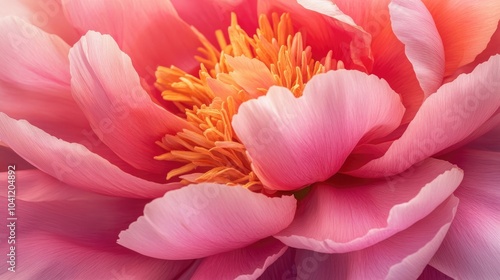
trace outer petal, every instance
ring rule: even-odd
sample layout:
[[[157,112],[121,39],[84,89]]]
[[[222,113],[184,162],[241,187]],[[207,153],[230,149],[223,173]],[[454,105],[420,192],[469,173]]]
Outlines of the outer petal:
[[[497,77],[500,72],[500,55],[496,55],[487,62],[480,65],[471,73],[462,75],[452,82],[442,86],[437,93],[429,97],[422,106],[414,120],[410,124],[400,139],[396,140],[382,157],[374,160],[356,170],[347,172],[352,175],[364,177],[381,177],[396,174],[406,169],[415,163],[461,141],[478,129],[495,114],[500,107],[500,82]]]
[[[298,251],[296,257],[296,271],[297,279],[416,279],[422,272],[433,255],[438,249],[449,228],[455,214],[458,202],[457,198],[452,196],[425,218],[407,229],[386,240],[365,249],[344,254],[321,254],[309,251]]]
[[[198,279],[256,279],[272,264],[285,253],[288,247],[279,241],[273,238],[267,238],[244,248],[208,257],[202,260],[200,265],[191,279],[195,280]]]
[[[443,42],[446,59],[446,68],[445,75],[452,74],[456,69],[473,61],[477,55],[485,49],[492,35],[495,31],[500,18],[500,2],[493,0],[487,0],[479,2],[459,0],[447,0],[441,1],[423,0],[433,17]]]
[[[456,167],[444,161],[429,159],[400,177],[387,178],[387,180],[352,184],[345,182],[313,185],[312,190],[299,207],[295,218],[290,226],[274,236],[289,246],[297,248],[306,249],[327,253],[341,253],[363,249],[389,237],[405,229],[426,216],[451,195],[460,183],[463,177],[462,171]]]
[[[55,34],[65,40],[68,44],[72,44],[77,41],[78,35],[75,29],[70,25],[62,12],[61,0],[24,0],[20,1],[0,0],[0,7],[3,7],[0,11],[0,17],[9,16],[18,16],[49,33]]]
[[[70,140],[76,140],[80,131],[88,126],[86,119],[70,96],[70,78],[68,57],[69,45],[57,36],[48,34],[36,27],[16,17],[0,18],[0,33],[5,34],[7,39],[0,41],[0,65],[8,66],[0,68],[0,111],[16,119],[27,119],[35,125],[47,131],[51,134]]]
[[[174,134],[186,127],[186,122],[152,102],[148,95],[143,89],[136,73],[128,56],[121,52],[116,44],[110,36],[89,31],[73,48],[70,52],[70,70],[72,77],[72,91],[75,99],[87,117],[94,131],[105,144],[113,150],[116,154],[136,168],[155,173],[165,173],[173,166],[165,161],[154,160],[154,156],[161,154],[163,150],[154,143],[159,140],[166,134]]]
[[[400,102],[398,95],[394,93],[386,83],[374,76],[369,76],[358,71],[338,70],[315,76],[306,86],[302,97],[296,99],[286,88],[272,87],[265,96],[244,103],[239,109],[238,113],[233,119],[233,127],[238,136],[247,149],[253,162],[253,169],[267,188],[281,190],[293,190],[329,178],[339,169],[348,155],[359,142],[365,142],[388,134],[399,125],[404,109]]]
[[[109,34],[115,39],[122,50],[130,56],[139,75],[150,81],[155,81],[154,72],[159,65],[166,66],[175,65],[180,68],[189,71],[198,65],[194,57],[197,53],[196,48],[201,45],[198,39],[191,29],[177,15],[169,1],[153,0],[112,0],[108,1],[92,0],[70,0],[63,3],[65,13],[71,23],[83,34],[90,30]]]
[[[129,229],[120,234],[119,244],[145,255],[165,259],[188,259],[204,257],[237,249],[244,247],[278,232],[290,224],[295,213],[296,203],[295,199],[290,196],[271,198],[250,191],[239,186],[233,187],[207,183],[189,186],[175,191],[166,193],[164,197],[155,200],[145,207],[144,215],[130,225]]]
[[[257,25],[258,14],[257,13],[257,0],[220,0],[216,1],[194,0],[171,0],[172,4],[179,15],[187,23],[193,26],[208,38],[215,44],[217,43],[215,36],[215,31],[219,29],[225,32],[230,25],[230,21],[231,13],[235,13],[238,17],[238,23],[243,29],[251,34],[255,32]]]
[[[6,143],[13,150],[37,168],[57,178],[62,181],[75,186],[100,193],[117,196],[151,198],[161,196],[166,191],[181,186],[177,184],[160,184],[147,181],[133,176],[124,172],[101,157],[91,152],[81,144],[69,143],[51,136],[26,122],[13,120],[0,112],[0,140]]]
[[[412,64],[418,80],[426,96],[428,96],[436,91],[441,85],[443,81],[445,66],[445,56],[442,42],[431,15],[424,4],[419,0],[415,1],[411,0],[393,0],[389,6],[391,17],[392,28],[399,40],[405,44],[405,51],[408,58]]]
[[[7,270],[8,263],[3,263],[0,278],[7,279],[28,279],[123,279],[127,276],[145,279],[171,279],[189,266],[191,262],[167,262],[148,258],[124,249],[115,243],[116,235],[140,214],[146,201],[105,196],[84,191],[66,184],[38,170],[16,171],[16,231],[16,272],[12,273]],[[7,209],[7,191],[0,194],[1,203],[0,215],[5,218]],[[0,187],[7,190],[7,173],[2,173]],[[2,246],[2,250],[8,249]]]
[[[451,228],[442,245],[430,263],[434,267],[452,277],[456,279],[498,279],[500,275],[500,268],[498,264],[500,253],[500,240],[498,234],[500,230],[500,188],[499,184],[500,178],[500,153],[482,151],[465,150],[459,151],[448,157],[451,161],[460,165],[465,171],[464,181],[455,193],[460,200],[460,206]]]

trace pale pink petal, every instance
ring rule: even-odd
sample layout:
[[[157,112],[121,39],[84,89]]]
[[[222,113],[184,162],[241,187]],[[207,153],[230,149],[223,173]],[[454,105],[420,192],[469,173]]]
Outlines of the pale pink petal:
[[[0,40],[0,64],[9,66],[0,68],[0,110],[15,119],[26,119],[41,128],[56,136],[74,140],[74,135],[84,128],[88,127],[88,123],[76,104],[72,99],[70,92],[70,80],[68,54],[69,46],[59,37],[46,33],[40,29],[16,17],[6,17],[0,19],[0,33],[6,34],[6,40]]]
[[[357,25],[370,34],[372,39],[371,47],[374,64],[371,73],[386,80],[397,93],[401,95],[403,104],[407,110],[403,119],[403,123],[408,123],[414,116],[422,102],[424,95],[417,79],[412,65],[406,56],[404,46],[398,39],[391,28],[390,15],[388,6],[391,0],[362,0],[358,1],[346,0],[335,0],[334,2],[340,10],[351,17]],[[307,2],[317,2],[314,0],[310,0]]]
[[[234,130],[247,149],[252,160],[253,169],[267,188],[279,190],[292,190],[326,179],[335,174],[356,145],[388,134],[399,125],[404,109],[397,94],[382,80],[374,76],[369,76],[359,71],[339,70],[315,76],[306,86],[302,97],[296,99],[288,89],[279,87],[271,87],[266,95],[244,103],[233,119]]]
[[[246,247],[232,251],[208,257],[202,260],[194,275],[192,277],[193,280],[200,279],[256,279],[263,274],[266,269],[285,253],[288,247],[279,241],[273,238],[267,238]]]
[[[478,2],[474,1],[450,0],[437,1],[431,0],[423,0],[425,4],[434,18],[435,23],[443,42],[446,60],[446,68],[445,75],[449,75],[454,73],[456,69],[473,61],[477,55],[481,53],[486,47],[497,27],[500,17],[500,2],[496,0],[486,0]]]
[[[170,0],[170,1],[179,15],[187,24],[192,25],[209,39],[214,44],[216,44],[215,33],[216,30],[221,30],[227,33],[227,29],[230,25],[231,19],[231,13],[235,13],[238,18],[238,23],[247,33],[251,34],[255,33],[258,18],[257,9],[257,0],[220,0],[216,1],[196,0]]]
[[[165,191],[180,187],[177,183],[168,184],[160,184],[147,181],[126,173],[100,156],[91,152],[82,145],[75,143],[69,143],[52,136],[24,121],[17,121],[0,112],[0,139],[7,144],[13,150],[34,166],[64,182],[86,190],[108,195],[144,198],[153,198],[163,195]]]
[[[377,177],[390,176],[405,170],[413,164],[422,160],[461,141],[478,129],[495,114],[500,107],[500,95],[496,93],[500,90],[500,82],[498,78],[500,71],[500,55],[496,55],[486,62],[478,66],[472,73],[462,75],[452,82],[444,85],[437,92],[426,99],[415,118],[401,137],[393,143],[384,155],[353,171],[346,170],[348,174],[364,177]]]
[[[296,201],[293,197],[287,196],[271,198],[259,193],[254,193],[242,187],[204,183],[195,185],[190,185],[181,189],[166,193],[164,197],[156,199],[145,207],[144,214],[126,230],[120,234],[119,244],[145,255],[157,258],[168,259],[187,259],[204,257],[237,249],[247,246],[259,240],[275,234],[290,224],[295,213]]]
[[[500,244],[498,234],[500,230],[500,182],[500,153],[483,151],[465,150],[456,152],[447,158],[464,169],[465,175],[463,182],[454,194],[460,199],[460,205],[455,219],[442,245],[430,263],[434,267],[455,279],[496,279],[500,277],[500,268],[498,264],[498,259],[500,255]]]
[[[118,44],[120,48],[131,57],[134,67],[141,77],[151,82],[155,80],[154,73],[158,65],[167,66],[174,65],[189,72],[200,64],[193,57],[198,54],[196,49],[201,45],[197,37],[192,31],[189,26],[180,19],[169,1],[155,0],[126,0],[122,1],[80,0],[69,0],[63,2],[64,11],[70,22],[79,30],[82,35],[92,30],[111,35]]]
[[[389,177],[385,180],[352,183],[352,182],[335,181],[313,185],[311,191],[299,206],[295,219],[289,227],[274,236],[290,247],[312,250],[327,253],[342,253],[365,248],[389,237],[407,228],[430,213],[453,193],[460,183],[463,177],[463,172],[458,168],[447,162],[434,159],[429,159],[397,177]]]
[[[9,16],[16,16],[21,18],[40,28],[48,33],[55,34],[60,37],[66,42],[71,45],[78,40],[78,35],[75,29],[69,24],[62,11],[61,0],[24,0],[20,1],[4,0],[0,0],[0,17]]]
[[[370,35],[361,28],[356,25],[349,16],[340,11],[331,1],[311,1],[261,0],[259,3],[259,12],[269,14],[275,12],[279,14],[286,12],[291,16],[296,31],[300,31],[305,39],[307,46],[311,46],[313,57],[317,59],[324,58],[330,50],[333,52],[333,58],[337,60],[342,60],[347,69],[359,69],[365,71],[370,71],[373,64],[373,59],[370,46],[371,40]],[[326,28],[317,28],[321,26]]]
[[[415,1],[405,0],[393,0],[389,6],[391,17],[392,28],[399,40],[405,44],[405,52],[412,65],[420,85],[423,90],[425,95],[428,96],[436,91],[441,85],[443,81],[445,66],[445,56],[442,42],[431,15],[424,4],[419,0]]]
[[[117,45],[109,35],[104,35],[94,32],[89,32],[70,50],[70,70],[72,77],[71,83],[73,96],[78,104],[84,112],[94,131],[106,145],[124,160],[136,168],[155,173],[166,173],[172,168],[173,164],[166,161],[158,161],[153,158],[165,151],[154,143],[167,134],[174,134],[188,126],[185,121],[153,103],[148,95],[144,90],[128,56],[120,51]]]
[[[385,240],[365,249],[343,254],[323,254],[311,251],[298,250],[296,256],[296,275],[301,279],[404,279],[416,279],[422,272],[433,255],[437,251],[453,220],[458,204],[458,199],[452,196],[436,208],[432,213],[409,228]]]

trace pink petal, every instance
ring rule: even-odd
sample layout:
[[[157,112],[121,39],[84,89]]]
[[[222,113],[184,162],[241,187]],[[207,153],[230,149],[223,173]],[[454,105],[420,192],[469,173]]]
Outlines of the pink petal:
[[[493,128],[493,129],[476,140],[470,143],[467,147],[473,149],[486,150],[500,152],[500,124]]]
[[[231,187],[223,185],[204,183],[206,184],[191,185],[178,190],[166,193],[164,197],[155,200],[145,207],[144,214],[126,230],[120,234],[119,244],[145,255],[157,258],[168,259],[188,259],[204,257],[237,249],[244,247],[278,232],[290,224],[295,213],[296,201],[293,197],[287,196],[271,198],[259,193],[254,193],[240,186]]]
[[[452,82],[444,85],[434,94],[425,101],[415,118],[401,137],[395,141],[383,156],[370,162],[357,170],[352,171],[346,170],[348,174],[363,177],[377,177],[388,176],[399,173],[414,164],[466,138],[493,116],[500,107],[500,102],[498,74],[500,70],[500,55],[496,55],[487,62],[480,65],[471,73],[460,76]]]
[[[101,157],[91,152],[82,145],[75,143],[69,143],[49,135],[43,131],[31,125],[25,121],[17,121],[0,112],[0,138],[13,150],[34,166],[64,182],[86,190],[108,195],[144,198],[154,198],[162,195],[168,190],[180,187],[180,184],[160,184],[147,181],[133,176],[124,172]]]
[[[486,47],[497,27],[500,17],[500,3],[496,0],[487,0],[479,2],[472,1],[450,0],[437,1],[429,0],[423,0],[425,4],[434,18],[435,23],[443,42],[446,60],[446,68],[445,75],[450,75],[458,68],[467,64],[473,61],[477,55],[481,53]]]
[[[0,278],[7,279],[15,275],[15,279],[161,279],[172,280],[176,279],[188,269],[193,261],[167,261],[150,258],[126,250],[117,246],[93,248],[81,245],[51,234],[37,232],[19,235],[17,239],[16,252],[18,256],[14,274],[6,269],[9,264],[4,264],[0,273]],[[87,227],[92,228],[91,222]]]
[[[416,76],[412,65],[406,56],[404,46],[397,38],[392,29],[390,19],[390,15],[388,7],[390,0],[365,0],[361,1],[343,0],[334,0],[335,3],[341,11],[350,16],[354,21],[358,25],[371,35],[372,40],[371,47],[374,64],[371,73],[386,80],[397,93],[401,95],[402,102],[406,109],[405,115],[403,119],[403,123],[408,123],[415,115],[423,100],[424,95]]]
[[[455,193],[460,200],[460,205],[455,219],[442,245],[430,263],[434,267],[455,279],[497,279],[500,275],[500,268],[498,264],[500,253],[500,246],[498,235],[500,228],[500,207],[498,202],[500,198],[500,189],[498,184],[500,177],[500,153],[494,152],[466,150],[456,152],[447,158],[456,163],[464,169],[465,173],[464,180]]]
[[[405,44],[405,52],[412,65],[420,85],[427,97],[436,91],[441,85],[443,80],[445,67],[445,60],[443,44],[433,19],[426,7],[421,1],[399,0],[393,0],[389,6],[391,17],[392,28],[399,40]]]
[[[429,215],[412,226],[390,238],[365,249],[344,254],[322,254],[312,251],[298,250],[296,256],[296,274],[299,279],[416,279],[422,272],[433,255],[438,249],[449,228],[455,214],[458,202],[457,198],[452,196],[444,202]]]
[[[463,171],[447,162],[433,159],[429,159],[407,173],[400,176],[372,182],[348,182],[335,182],[313,185],[312,190],[299,206],[295,219],[289,227],[274,236],[291,247],[306,249],[327,253],[340,253],[363,249],[389,237],[400,231],[405,229],[426,216],[451,195],[460,183],[463,177]]]
[[[79,0],[70,0],[63,3],[64,11],[70,22],[79,30],[82,35],[92,30],[111,35],[122,50],[130,56],[136,70],[140,76],[151,82],[155,80],[154,72],[159,65],[166,66],[175,65],[180,68],[189,71],[200,64],[193,57],[198,54],[196,48],[202,46],[197,37],[192,31],[189,26],[180,19],[169,1],[156,0],[146,1],[127,0],[121,1]]]
[[[32,25],[16,17],[6,17],[0,19],[0,32],[6,35],[7,40],[0,40],[0,64],[9,66],[0,68],[0,110],[15,119],[26,119],[52,134],[65,139],[75,140],[75,135],[88,126],[86,119],[72,98],[70,92],[70,80],[68,55],[69,47],[61,38],[51,35]]]
[[[165,174],[172,168],[173,164],[168,162],[155,160],[154,157],[164,152],[162,148],[155,144],[166,134],[175,134],[187,126],[186,122],[152,102],[148,95],[141,86],[139,79],[128,56],[120,51],[117,45],[109,35],[104,35],[94,32],[89,32],[70,50],[70,70],[72,77],[72,91],[75,99],[87,117],[94,131],[106,145],[124,160],[136,168],[155,173],[161,173]]]
[[[265,0],[259,2],[259,12],[269,14],[273,12],[281,13],[285,12],[290,14],[296,31],[300,31],[306,40],[306,45],[311,46],[313,52],[313,56],[317,59],[324,58],[331,49],[333,52],[333,58],[337,60],[342,60],[348,69],[359,69],[365,71],[370,71],[372,67],[373,61],[372,53],[370,47],[371,39],[368,33],[354,23],[350,17],[341,11],[330,1],[307,1]],[[322,25],[325,28],[317,28]]]
[[[248,34],[254,34],[257,27],[257,22],[258,18],[257,11],[257,0],[220,0],[216,1],[194,0],[171,0],[172,4],[179,15],[187,24],[192,25],[199,31],[212,41],[212,43],[217,45],[215,38],[215,30],[221,30],[227,33],[227,29],[230,25],[231,19],[231,13],[235,13],[238,18],[238,23]]]
[[[8,166],[10,165],[14,165],[16,166],[16,170],[19,170],[34,169],[34,167],[22,158],[9,148],[4,146],[0,146],[0,172],[3,172],[8,170]]]
[[[266,269],[259,279],[262,280],[287,279],[294,279],[294,273],[293,269],[295,268],[295,260],[296,249],[288,248],[283,255],[279,258],[270,266]]]
[[[261,275],[271,264],[284,254],[288,247],[279,241],[273,238],[267,238],[244,248],[208,257],[202,260],[200,265],[191,279],[255,279]]]
[[[452,278],[451,278],[437,270],[431,266],[429,265],[428,264],[422,273],[417,280],[452,280]]]
[[[358,71],[338,70],[315,76],[306,86],[302,97],[296,99],[288,89],[277,87],[270,88],[267,95],[244,103],[239,109],[238,113],[233,119],[233,127],[239,138],[246,147],[253,162],[253,169],[267,188],[279,190],[294,190],[315,182],[322,181],[335,174],[358,142],[365,142],[388,134],[399,125],[404,110],[399,98],[384,81],[374,76],[369,76]]]
[[[4,0],[0,0],[0,7],[3,7],[0,11],[0,17],[9,16],[15,16],[20,17],[50,34],[55,34],[60,37],[66,42],[71,45],[78,40],[78,35],[75,29],[70,25],[62,12],[61,0],[24,0],[20,1]]]

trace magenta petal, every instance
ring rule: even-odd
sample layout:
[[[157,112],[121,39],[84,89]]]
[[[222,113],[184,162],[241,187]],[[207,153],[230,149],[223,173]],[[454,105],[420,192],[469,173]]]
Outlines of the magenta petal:
[[[450,83],[444,85],[434,94],[427,98],[415,117],[401,137],[393,143],[383,156],[372,161],[358,169],[346,172],[351,175],[363,177],[377,177],[390,176],[401,172],[414,164],[463,140],[480,128],[493,116],[498,113],[500,106],[500,83],[498,79],[498,73],[500,73],[500,54],[492,57],[486,62],[480,65],[470,74],[463,74]]]
[[[25,121],[17,121],[0,112],[0,138],[13,150],[34,166],[43,171],[66,183],[83,189],[107,195],[143,198],[152,198],[161,196],[168,190],[180,187],[180,184],[162,184],[150,182],[133,176],[121,170],[108,161],[79,144],[66,142],[49,135],[43,131],[31,125]]]
[[[190,185],[181,189],[166,193],[164,197],[156,199],[145,207],[144,214],[126,230],[121,232],[118,243],[128,248],[148,256],[165,259],[188,259],[204,257],[237,249],[247,246],[261,239],[277,233],[290,224],[295,213],[296,201],[294,197],[288,196],[271,198],[259,193],[254,193],[240,186],[231,187],[217,184],[204,183],[196,185]]]
[[[436,91],[442,85],[445,68],[445,55],[442,41],[431,14],[420,0],[415,1],[405,0],[393,0],[389,6],[392,26],[395,34],[401,42],[405,43],[405,52],[412,65],[420,85],[427,97]]]
[[[385,81],[358,71],[338,70],[315,76],[306,86],[302,97],[295,98],[288,89],[280,87],[271,87],[266,95],[242,104],[232,122],[235,132],[248,150],[254,171],[267,188],[279,190],[294,190],[315,182],[322,181],[336,173],[355,146],[361,143],[384,136],[394,130],[400,123],[404,110],[399,97],[388,85]]]
[[[464,180],[455,193],[460,200],[460,204],[454,221],[442,245],[430,263],[434,267],[446,274],[456,279],[498,279],[500,275],[499,259],[500,253],[500,244],[498,234],[500,230],[500,177],[499,173],[500,167],[500,153],[474,150],[462,150],[450,155],[448,159],[462,167],[465,173]]]
[[[425,217],[453,193],[460,183],[463,177],[463,172],[455,166],[445,161],[429,159],[400,176],[367,183],[359,183],[355,185],[330,184],[318,184],[312,186],[312,190],[299,206],[295,219],[290,226],[274,236],[290,247],[312,250],[327,253],[340,253],[353,251],[365,248],[383,240],[409,227],[416,222]]]
[[[158,141],[166,134],[175,134],[187,126],[185,121],[153,103],[148,95],[141,86],[138,76],[128,56],[119,50],[118,46],[110,36],[89,31],[70,51],[70,70],[72,77],[71,83],[73,96],[87,117],[94,131],[104,143],[120,157],[136,168],[154,173],[167,173],[172,167],[171,163],[155,160],[154,157],[164,152],[162,148],[156,145],[154,141]]]
[[[268,238],[257,242],[244,248],[204,258],[192,277],[191,280],[210,279],[255,279],[261,275],[266,269],[285,253],[288,247],[279,241],[273,238]]]
[[[344,254],[322,254],[312,251],[298,250],[296,256],[296,275],[301,279],[403,279],[416,279],[423,271],[434,254],[438,249],[452,222],[458,205],[458,198],[451,196],[430,214],[409,228],[385,240],[365,249]]]

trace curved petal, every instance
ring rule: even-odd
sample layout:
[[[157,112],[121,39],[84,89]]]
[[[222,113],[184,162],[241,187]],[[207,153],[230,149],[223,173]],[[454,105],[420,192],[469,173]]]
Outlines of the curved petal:
[[[446,66],[445,75],[453,74],[456,69],[473,61],[477,55],[481,53],[486,47],[497,27],[500,17],[500,2],[493,0],[487,0],[479,2],[456,0],[445,0],[441,1],[423,0],[433,17],[437,28],[442,39],[444,47],[446,60]]]
[[[333,58],[337,60],[342,60],[347,69],[358,69],[364,71],[371,71],[373,60],[371,49],[371,40],[370,35],[354,23],[350,17],[338,9],[337,6],[330,1],[307,1],[301,0],[297,1],[275,0],[261,0],[259,3],[259,12],[270,14],[274,12],[290,14],[294,24],[295,30],[300,31],[306,40],[306,45],[311,47],[313,51],[313,57],[319,60],[325,57],[329,51],[333,52]],[[324,28],[318,28],[319,25]]]
[[[296,201],[293,197],[287,196],[271,198],[259,193],[254,193],[240,186],[231,187],[224,185],[205,183],[204,184],[190,185],[181,189],[166,193],[164,197],[155,200],[145,207],[144,214],[126,230],[120,233],[119,244],[145,255],[157,258],[168,259],[188,259],[204,257],[237,249],[244,247],[278,232],[290,224],[295,213]]]
[[[429,159],[407,173],[381,181],[352,183],[346,182],[335,182],[313,185],[312,190],[299,206],[295,219],[288,228],[274,236],[290,247],[312,250],[325,253],[341,253],[363,249],[389,237],[400,231],[405,229],[426,216],[451,195],[459,185],[463,177],[463,172],[458,168],[447,162],[433,159]]]
[[[66,139],[74,140],[76,133],[89,126],[81,111],[71,97],[70,90],[70,80],[68,54],[69,45],[57,36],[46,33],[40,29],[16,17],[6,17],[0,19],[0,33],[6,34],[6,40],[0,40],[0,64],[9,66],[0,68],[0,110],[15,119],[25,119],[54,135]]]
[[[206,279],[256,279],[272,264],[285,253],[288,247],[279,241],[273,238],[267,238],[244,248],[208,257],[202,260],[200,265],[191,279],[193,280]]]
[[[315,76],[306,86],[302,97],[296,99],[289,90],[281,87],[271,87],[266,95],[242,104],[232,122],[234,130],[247,149],[251,158],[254,171],[267,188],[281,190],[293,190],[328,178],[338,171],[346,158],[356,145],[388,134],[399,125],[404,109],[397,94],[393,92],[385,82],[374,76],[369,76],[359,71],[339,70]]]
[[[117,45],[109,35],[104,35],[94,32],[89,32],[70,50],[70,71],[72,76],[71,85],[74,98],[87,117],[94,131],[106,145],[124,160],[136,168],[155,173],[167,173],[172,167],[171,163],[156,160],[153,158],[165,151],[154,142],[159,140],[166,134],[176,134],[188,125],[185,121],[153,103],[143,88],[128,56],[120,51]]]
[[[34,166],[64,182],[86,190],[108,195],[143,198],[154,198],[162,195],[168,190],[180,187],[180,184],[160,184],[147,181],[126,173],[103,158],[91,152],[81,144],[69,143],[51,136],[37,128],[24,121],[17,121],[0,112],[0,139],[8,145],[13,150]]]
[[[253,34],[257,27],[258,14],[257,13],[257,4],[258,0],[220,0],[216,1],[194,0],[170,0],[170,1],[179,15],[187,24],[192,25],[209,39],[212,43],[217,45],[217,41],[215,35],[215,30],[221,30],[226,32],[231,22],[231,13],[235,13],[238,18],[238,23],[248,34]]]
[[[449,228],[457,209],[458,199],[452,196],[444,202],[429,215],[409,228],[385,240],[365,249],[344,254],[322,254],[312,251],[298,250],[296,256],[296,275],[300,279],[416,279],[422,272],[433,255],[437,251]]]
[[[393,31],[398,38],[405,46],[405,52],[412,65],[423,92],[427,96],[437,91],[443,81],[445,66],[445,56],[442,42],[431,15],[424,4],[420,1],[400,0],[393,0],[389,6]]]
[[[483,151],[463,150],[454,153],[448,157],[451,161],[460,165],[465,170],[465,178],[455,194],[461,201],[454,221],[442,245],[430,263],[434,267],[455,279],[495,279],[500,277],[500,268],[498,264],[500,253],[500,245],[498,235],[500,228],[500,207],[498,203],[500,199],[500,188],[498,183],[500,178],[500,153]]]
[[[4,0],[0,0],[0,7],[3,7],[0,11],[0,17],[11,16],[16,16],[24,19],[48,33],[55,34],[63,39],[67,43],[71,45],[78,40],[78,35],[75,29],[70,25],[62,12],[62,7],[61,0],[22,0],[18,1]]]
[[[497,77],[500,70],[500,55],[496,55],[486,62],[480,65],[471,73],[462,75],[452,82],[444,85],[434,94],[427,98],[414,119],[400,138],[394,142],[383,156],[368,163],[360,168],[353,171],[346,170],[347,174],[364,177],[378,177],[389,176],[399,173],[414,164],[464,139],[478,129],[495,114],[500,107],[500,82]]]
[[[158,65],[167,66],[174,65],[189,72],[200,64],[193,57],[198,54],[196,48],[202,45],[189,26],[180,19],[169,1],[153,0],[112,0],[108,1],[92,0],[69,0],[63,2],[64,11],[70,22],[84,35],[88,30],[92,30],[111,35],[123,51],[130,56],[136,70],[140,76],[152,83],[155,79],[154,73]]]

